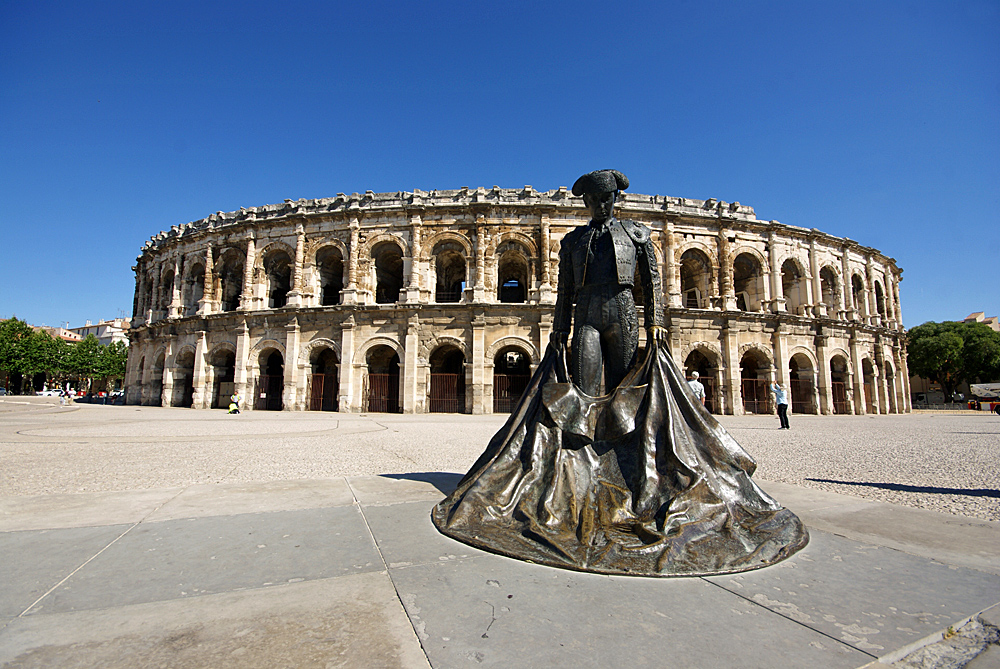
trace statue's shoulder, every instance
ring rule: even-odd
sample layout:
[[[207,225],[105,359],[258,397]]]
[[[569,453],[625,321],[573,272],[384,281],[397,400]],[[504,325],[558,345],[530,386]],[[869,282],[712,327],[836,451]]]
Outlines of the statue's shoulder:
[[[629,235],[636,243],[643,244],[650,240],[651,233],[650,229],[645,225],[636,221],[621,219],[622,226]]]
[[[561,248],[566,248],[571,246],[581,238],[589,227],[588,225],[581,225],[573,228],[563,236],[561,243]]]

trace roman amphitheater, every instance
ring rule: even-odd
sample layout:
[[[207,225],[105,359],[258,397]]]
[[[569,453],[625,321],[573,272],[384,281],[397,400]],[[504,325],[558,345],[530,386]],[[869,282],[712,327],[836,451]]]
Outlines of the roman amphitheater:
[[[234,388],[243,394],[245,409],[365,412],[510,412],[543,353],[552,327],[560,239],[573,227],[589,222],[587,209],[563,187],[542,193],[527,185],[520,189],[472,189],[343,195],[223,212],[161,232],[145,244],[135,266],[136,284],[127,377],[127,402],[203,409],[226,407]],[[791,390],[792,412],[832,414],[908,412],[910,405],[898,287],[902,272],[893,259],[872,248],[816,230],[756,219],[753,208],[738,203],[622,193],[615,214],[650,226],[658,254],[672,355],[685,372],[699,371],[707,390],[706,406],[717,414],[769,413],[774,410],[766,386],[774,380]]]

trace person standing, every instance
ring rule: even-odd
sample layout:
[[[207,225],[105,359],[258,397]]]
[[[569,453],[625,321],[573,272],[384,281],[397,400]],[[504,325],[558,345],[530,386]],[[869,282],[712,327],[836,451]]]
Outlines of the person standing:
[[[780,385],[776,383],[772,383],[770,387],[771,392],[774,393],[780,424],[779,429],[790,429],[787,416],[788,404],[787,395]]]
[[[699,371],[693,371],[691,374],[691,379],[686,382],[696,398],[700,400],[702,405],[705,406],[705,392],[704,385],[698,380],[700,376]]]

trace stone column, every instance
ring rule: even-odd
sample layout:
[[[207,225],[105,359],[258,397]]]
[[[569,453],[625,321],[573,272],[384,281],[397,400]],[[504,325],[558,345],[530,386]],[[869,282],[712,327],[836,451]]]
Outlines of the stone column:
[[[168,335],[166,343],[160,403],[160,407],[167,407],[171,406],[173,401],[175,365],[174,356],[176,345],[176,335]]]
[[[250,351],[250,335],[248,326],[244,318],[236,328],[236,347],[234,377],[234,386],[243,398],[243,405],[240,410],[252,410],[255,398],[251,397],[254,391],[252,380],[248,378],[248,358]]]
[[[827,351],[828,337],[823,334],[819,334],[814,338],[818,363],[817,377],[818,403],[818,412],[824,415],[830,415],[834,414],[831,375]]]
[[[485,328],[486,322],[484,310],[477,310],[473,313],[472,324],[472,344],[471,348],[472,356],[472,414],[483,414],[486,400],[484,396],[485,366]]]
[[[150,389],[153,371],[155,364],[155,360],[151,358],[155,353],[155,347],[147,347],[143,354],[146,358],[146,362],[144,363],[143,374],[141,381],[140,399],[139,401],[140,405],[148,405],[150,402]]]
[[[542,211],[540,217],[540,257],[541,283],[539,291],[539,302],[543,304],[549,304],[554,303],[556,296],[552,289],[550,259],[551,248],[550,231],[550,217],[548,211]]]
[[[842,252],[843,292],[843,301],[846,320],[853,320],[857,318],[856,309],[853,298],[852,276],[849,260],[849,252],[847,246],[844,246]]]
[[[360,250],[359,247],[359,234],[360,222],[357,216],[352,216],[349,224],[350,230],[350,241],[347,260],[348,268],[348,280],[346,288],[342,292],[342,304],[347,305],[359,304],[357,283],[358,279],[358,258]]]
[[[174,275],[172,295],[168,313],[168,318],[178,318],[182,315],[181,294],[181,290],[183,282],[183,266],[182,259],[179,257],[174,259]]]
[[[355,321],[353,314],[347,317],[341,326],[341,358],[339,384],[339,406],[341,412],[360,412],[364,410],[355,396],[357,373],[354,364],[354,333]]]
[[[818,260],[816,248],[816,241],[814,237],[810,237],[809,242],[809,255],[810,269],[812,276],[812,294],[813,314],[817,317],[824,317],[828,315],[827,310],[827,306],[823,300],[820,272],[818,264]]]
[[[729,311],[736,309],[736,303],[732,278],[732,269],[729,256],[729,243],[726,230],[720,223],[719,232],[718,230],[717,239],[719,263],[719,286],[720,302],[719,307],[724,310]]]
[[[150,295],[149,303],[147,306],[147,315],[146,322],[148,323],[153,321],[157,318],[159,302],[159,282],[161,270],[162,269],[154,267],[154,272],[152,280],[152,289]]]
[[[416,212],[411,215],[410,221],[411,227],[410,257],[409,262],[409,271],[405,293],[405,303],[418,303],[420,300],[420,265],[422,218],[420,212]],[[405,265],[406,259],[403,260]]]
[[[857,341],[856,332],[852,332],[850,343],[850,351],[852,360],[854,395],[854,413],[858,415],[863,415],[867,413],[866,399],[864,391],[864,379],[859,342]]]
[[[147,279],[146,274],[141,264],[137,266],[136,279],[136,293],[135,306],[133,310],[133,326],[139,326],[145,319],[146,308],[144,303],[146,295],[146,287]]]
[[[896,329],[901,330],[903,329],[903,322],[901,310],[901,305],[899,293],[899,281],[894,279],[893,293],[893,297],[895,305]]]
[[[285,327],[286,332],[285,341],[285,357],[282,400],[283,410],[302,410],[303,406],[297,393],[299,374],[299,350],[300,330],[297,318],[293,318],[291,322]]]
[[[472,302],[477,303],[482,303],[486,301],[485,286],[485,248],[486,244],[485,233],[486,227],[484,214],[477,214],[476,221],[476,229],[475,252],[476,256],[475,279]]]
[[[404,344],[405,356],[404,367],[402,371],[403,393],[402,391],[403,412],[408,414],[417,413],[423,403],[418,398],[417,389],[419,357],[419,336],[420,322],[416,310],[409,315],[404,336]]]
[[[739,351],[736,333],[727,321],[722,327],[722,349],[725,374],[724,373],[725,384],[720,384],[719,391],[720,396],[724,396],[728,414],[735,415],[744,415],[742,396]]]
[[[786,311],[786,302],[783,294],[781,276],[781,269],[778,263],[778,251],[777,247],[778,241],[777,236],[773,230],[768,233],[768,247],[770,271],[771,301],[771,312],[778,313]]]
[[[877,309],[877,303],[874,290],[874,273],[871,254],[866,256],[866,293],[865,291],[867,322],[871,325],[876,326],[880,325],[880,316]]]
[[[679,274],[679,268],[675,257],[676,247],[672,220],[667,220],[664,224],[662,250],[664,261],[663,277],[664,281],[664,289],[666,293],[666,306],[670,308],[679,308],[683,307]]]
[[[192,407],[198,409],[206,409],[210,407],[211,397],[210,389],[206,388],[207,365],[205,360],[206,356],[206,333],[203,329],[197,335],[194,357],[194,364],[192,372],[192,382],[193,392]]]
[[[897,346],[896,351],[898,363],[898,373],[900,376],[901,386],[901,390],[903,397],[903,411],[909,414],[912,410],[912,400],[910,384],[910,379],[908,371],[905,349],[901,349],[897,340]]]
[[[294,263],[292,275],[292,289],[287,296],[287,306],[303,306],[303,300],[302,294],[303,290],[303,277],[305,253],[305,234],[303,225],[300,222],[296,227],[296,237],[297,235]]]
[[[247,246],[244,270],[243,286],[240,301],[240,310],[247,311],[254,309],[254,296],[255,291],[254,280],[254,266],[256,253],[254,236],[251,234],[247,240]]]
[[[198,311],[198,315],[204,316],[215,311],[214,302],[215,298],[214,293],[213,251],[212,245],[209,243],[206,249],[205,266],[203,282],[204,286],[202,299],[199,302]]]

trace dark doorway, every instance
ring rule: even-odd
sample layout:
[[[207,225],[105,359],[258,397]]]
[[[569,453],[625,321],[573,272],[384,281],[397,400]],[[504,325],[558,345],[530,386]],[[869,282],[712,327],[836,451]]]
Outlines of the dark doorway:
[[[338,411],[338,391],[339,387],[338,370],[338,359],[336,353],[328,348],[324,348],[314,359],[312,365],[312,372],[309,382],[309,409],[313,411]]]
[[[460,413],[465,412],[465,386],[464,355],[458,348],[451,346],[442,346],[435,350],[430,359],[430,387],[429,412]]]
[[[374,346],[368,353],[366,357],[368,372],[365,382],[364,393],[364,405],[369,412],[392,413],[401,413],[399,398],[399,382],[400,374],[398,354],[391,348],[387,346]]]
[[[528,355],[516,347],[508,347],[500,351],[494,359],[493,408],[493,413],[509,413],[513,411],[523,394],[530,378],[530,361]]]
[[[283,407],[282,393],[284,381],[283,356],[277,351],[273,351],[269,354],[261,353],[261,360],[264,364],[260,365],[263,372],[258,378],[255,391],[255,401],[254,408],[260,410],[280,411]]]

